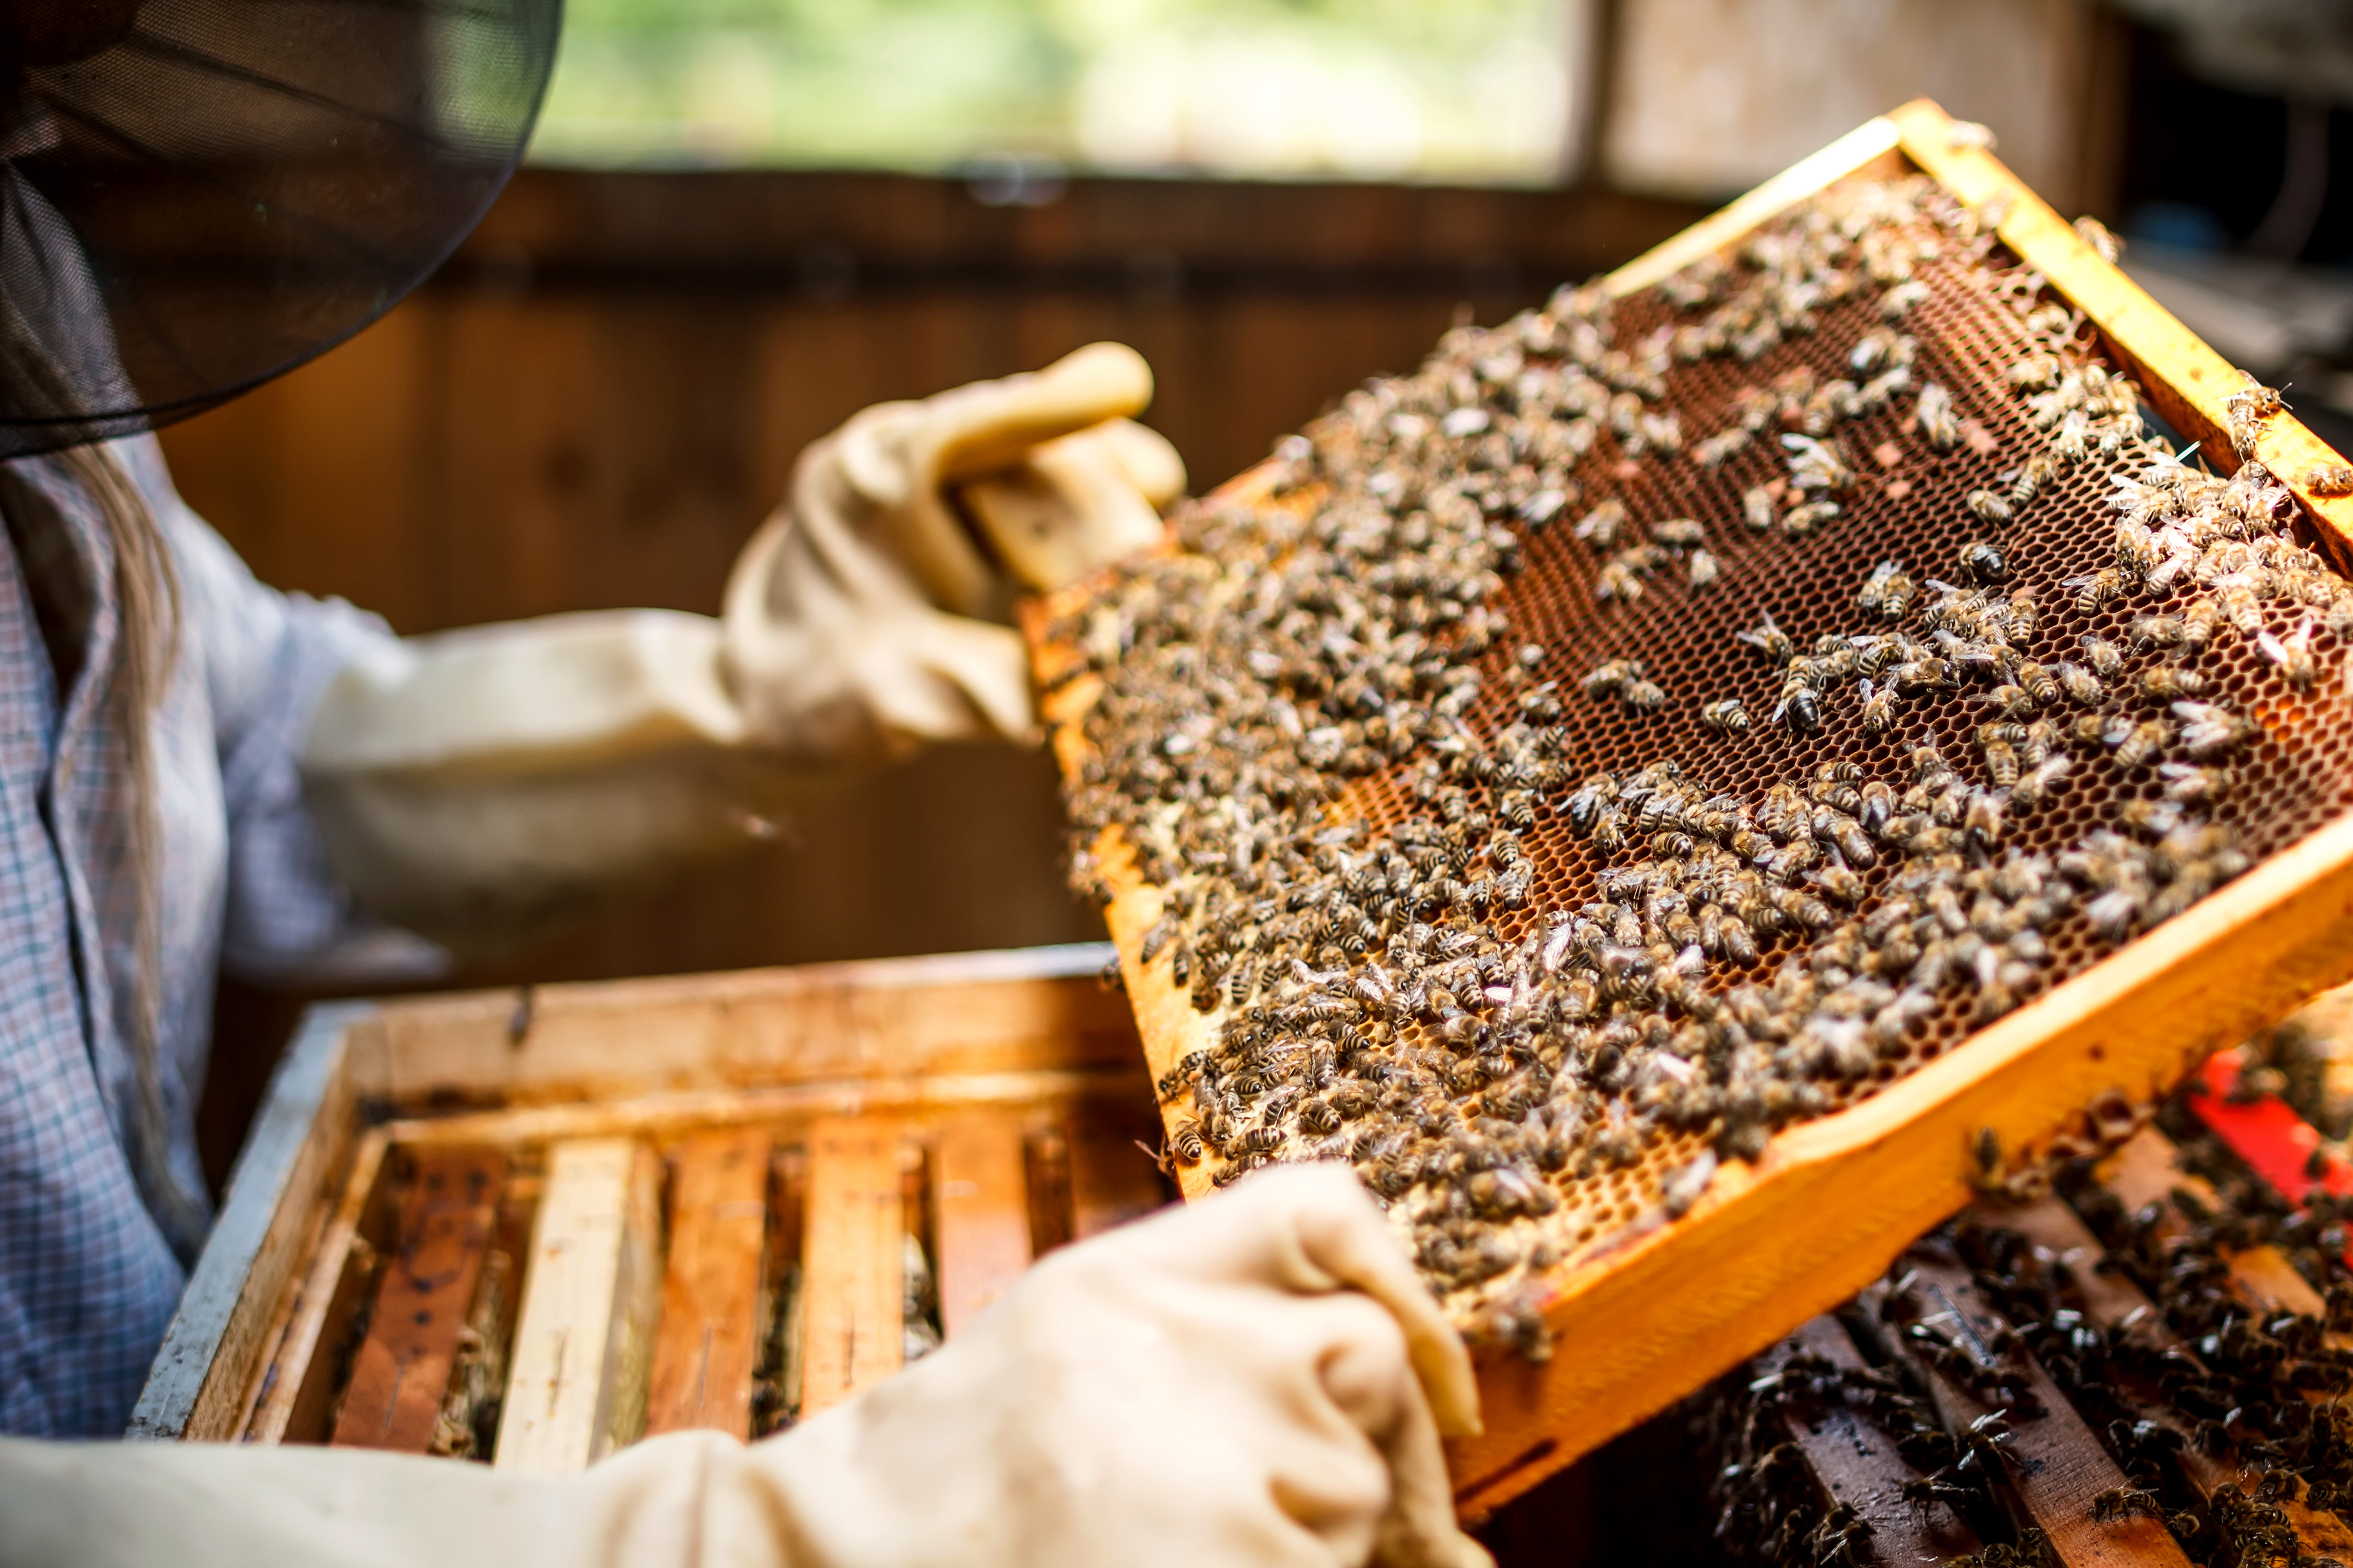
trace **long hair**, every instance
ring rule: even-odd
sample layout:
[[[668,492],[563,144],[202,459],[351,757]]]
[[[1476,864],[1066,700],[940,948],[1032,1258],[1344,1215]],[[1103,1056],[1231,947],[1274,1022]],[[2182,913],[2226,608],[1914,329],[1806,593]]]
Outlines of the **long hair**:
[[[153,739],[153,721],[172,675],[180,623],[179,584],[158,521],[116,451],[105,445],[82,445],[57,451],[56,458],[93,507],[111,546],[119,631],[105,695],[108,717],[121,739],[126,774],[118,795],[132,902],[133,973],[129,976],[129,1015],[117,1023],[134,1068],[135,1095],[128,1115],[130,1160],[144,1201],[177,1251],[190,1257],[205,1233],[206,1203],[180,1179],[170,1158],[171,1132],[163,1090],[162,879],[164,858]],[[104,300],[72,230],[12,163],[0,165],[0,235],[14,257],[0,303],[0,403],[11,411],[60,416],[100,415],[138,403],[121,367]],[[10,504],[29,574],[69,553],[63,540],[40,536],[56,528],[52,508],[26,504],[21,484],[0,485],[0,504]]]
[[[173,673],[181,611],[177,576],[155,515],[113,448],[103,445],[64,449],[57,456],[92,502],[111,546],[119,631],[105,700],[123,750],[126,777],[119,798],[132,896],[133,973],[130,976],[130,1016],[117,1019],[134,1068],[135,1098],[130,1114],[130,1155],[142,1194],[176,1249],[190,1251],[204,1234],[206,1205],[201,1194],[190,1191],[172,1164],[170,1124],[163,1091],[162,881],[164,857],[153,723]]]

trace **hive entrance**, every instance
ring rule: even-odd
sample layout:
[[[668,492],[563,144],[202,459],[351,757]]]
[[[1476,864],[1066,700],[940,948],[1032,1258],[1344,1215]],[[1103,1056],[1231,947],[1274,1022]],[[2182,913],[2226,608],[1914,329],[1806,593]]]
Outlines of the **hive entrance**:
[[[1756,1156],[1776,1130],[1870,1095],[2353,805],[2353,742],[2342,671],[2353,591],[2295,538],[2296,502],[2253,464],[2228,481],[2179,463],[2147,437],[2136,395],[2080,317],[1933,181],[1846,179],[1666,283],[1616,300],[1587,289],[1495,329],[1458,329],[1416,374],[1368,386],[1281,449],[1271,489],[1178,518],[1175,550],[1117,575],[1048,631],[1096,682],[1071,794],[1079,877],[1136,876],[1161,895],[1130,986],[1187,992],[1199,1026],[1167,1079],[1175,1156],[1229,1176],[1273,1159],[1347,1159],[1380,1194],[1461,1322],[1541,1354],[1546,1271],[1688,1207],[1724,1160]]]

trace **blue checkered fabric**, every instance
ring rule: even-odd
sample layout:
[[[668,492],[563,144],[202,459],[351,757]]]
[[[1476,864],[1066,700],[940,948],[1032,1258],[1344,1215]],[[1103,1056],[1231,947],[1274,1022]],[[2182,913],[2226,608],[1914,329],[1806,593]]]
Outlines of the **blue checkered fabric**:
[[[121,1431],[178,1298],[198,1235],[170,1235],[143,1197],[125,1149],[136,1070],[116,1020],[132,1016],[136,907],[122,799],[127,767],[114,705],[103,700],[120,634],[111,542],[94,506],[58,460],[37,457],[0,468],[7,530],[0,535],[0,1432],[95,1436]],[[304,804],[296,763],[312,711],[337,670],[392,633],[346,604],[279,594],[259,584],[226,543],[177,498],[152,437],[114,447],[153,508],[174,555],[182,602],[172,677],[152,722],[160,821],[161,1073],[176,1180],[201,1194],[193,1121],[207,1064],[214,977],[222,968],[259,978],[374,982],[430,973],[440,956],[423,942],[369,921],[334,880]]]

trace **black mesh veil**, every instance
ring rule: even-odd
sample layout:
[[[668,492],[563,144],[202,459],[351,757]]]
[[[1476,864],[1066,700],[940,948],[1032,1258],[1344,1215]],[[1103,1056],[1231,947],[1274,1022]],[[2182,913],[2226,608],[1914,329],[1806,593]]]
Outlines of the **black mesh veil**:
[[[438,265],[480,216],[522,155],[554,60],[562,0],[0,0],[0,459],[145,429],[205,410],[317,354],[378,318]]]

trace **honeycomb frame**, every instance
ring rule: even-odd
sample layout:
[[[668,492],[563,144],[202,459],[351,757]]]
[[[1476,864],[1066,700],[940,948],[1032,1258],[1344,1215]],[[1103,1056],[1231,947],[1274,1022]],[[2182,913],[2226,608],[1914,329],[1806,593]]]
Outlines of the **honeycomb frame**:
[[[1540,1311],[1565,1352],[1540,1364],[1492,1347],[1479,1352],[1488,1431],[1453,1446],[1459,1505],[1475,1517],[1738,1361],[1873,1278],[1909,1239],[1965,1205],[1988,1136],[2019,1166],[2079,1123],[2081,1108],[2112,1090],[2137,1102],[2154,1099],[2203,1056],[2353,971],[2353,819],[2338,818],[2285,847],[2228,886],[1854,1105],[1776,1132],[1756,1162],[1729,1161],[1686,1214],[1670,1219],[1657,1202],[1661,1177],[1688,1149],[1655,1145],[1634,1172],[1617,1172],[1624,1220],[1546,1272]],[[2242,379],[2150,300],[1940,110],[1924,100],[1868,125],[1607,279],[1604,289],[1620,300],[1645,289],[1852,174],[1925,173],[1972,208],[2006,203],[1998,238],[2088,317],[2108,355],[2135,375],[2158,416],[2199,442],[2218,472],[2238,467],[2225,404]],[[1106,911],[1155,1075],[1212,1042],[1212,1023],[1139,950],[1161,907],[1113,829],[1096,853],[1114,896]],[[2287,416],[2264,422],[2254,453],[2296,494],[2327,550],[2344,562],[2353,505],[2315,480],[2335,456]],[[1094,696],[1086,679],[1065,680],[1072,654],[1043,637],[1060,606],[1084,598],[1085,586],[1027,612],[1060,763],[1074,777],[1084,758],[1079,720]],[[1211,502],[1268,505],[1276,476],[1265,466],[1227,485]],[[1178,1170],[1188,1197],[1210,1190],[1208,1165]],[[1578,1352],[1606,1342],[1607,1358]]]

